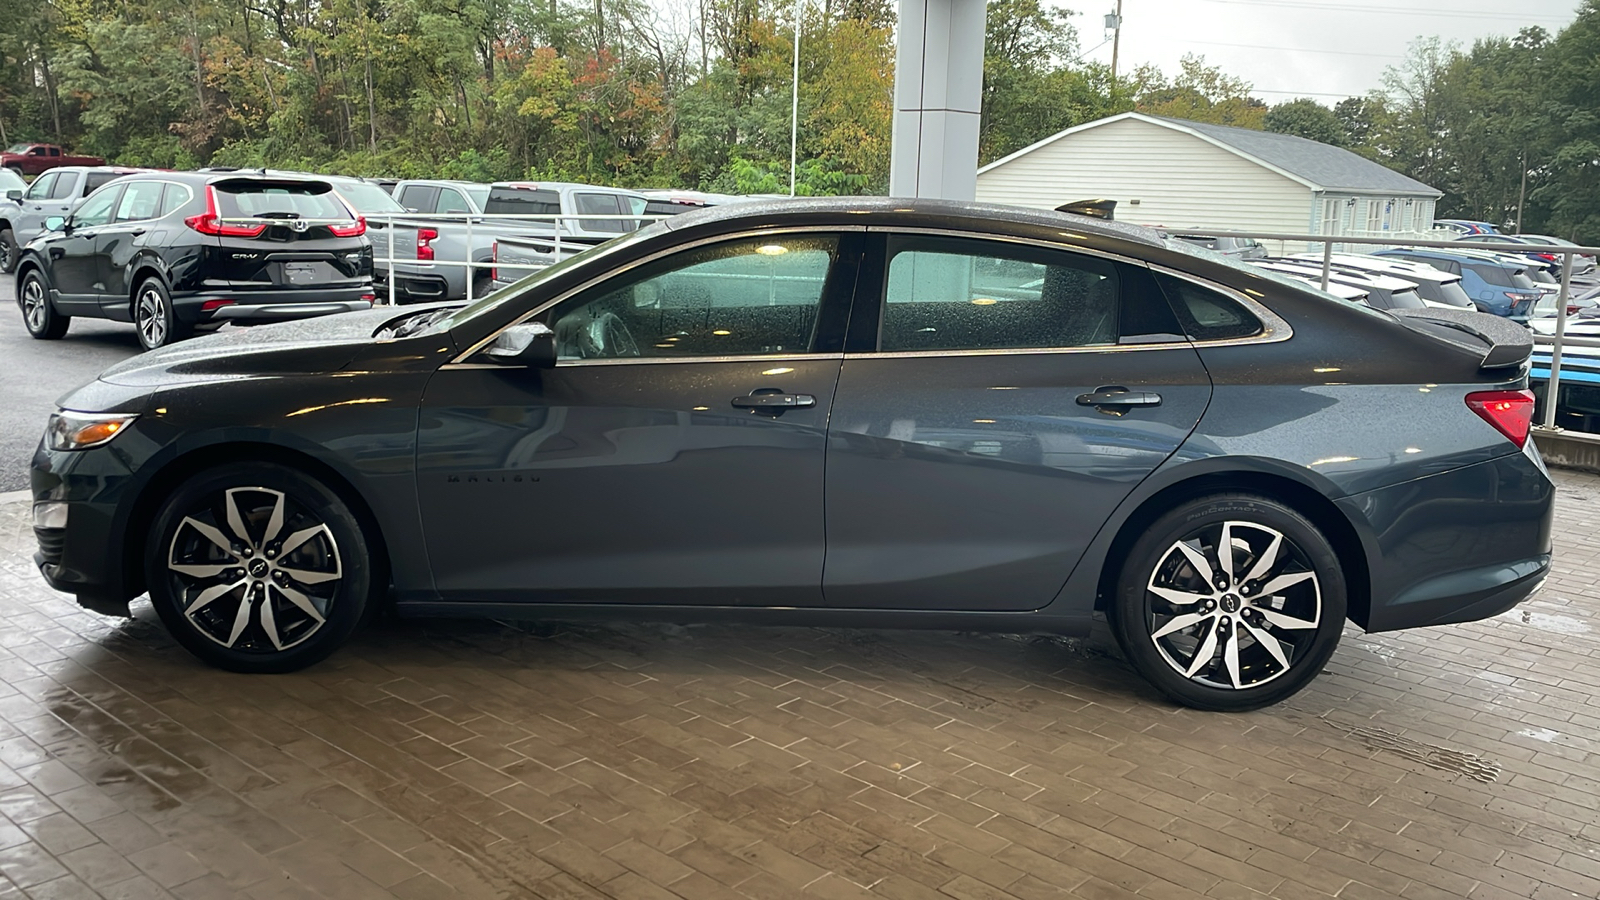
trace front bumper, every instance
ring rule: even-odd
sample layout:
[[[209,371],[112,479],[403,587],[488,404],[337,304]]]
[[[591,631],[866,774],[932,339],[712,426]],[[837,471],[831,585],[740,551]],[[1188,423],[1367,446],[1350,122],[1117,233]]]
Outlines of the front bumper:
[[[1478,620],[1502,613],[1528,597],[1541,585],[1551,566],[1554,488],[1530,440],[1525,451],[1339,500],[1339,507],[1363,530],[1370,572],[1370,610],[1351,610],[1357,624],[1372,632]]]

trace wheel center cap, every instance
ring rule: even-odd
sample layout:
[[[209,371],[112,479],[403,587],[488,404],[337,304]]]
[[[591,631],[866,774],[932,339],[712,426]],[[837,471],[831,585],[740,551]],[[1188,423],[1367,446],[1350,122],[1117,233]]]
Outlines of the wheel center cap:
[[[1241,601],[1237,595],[1229,593],[1223,595],[1220,600],[1220,605],[1223,611],[1227,613],[1235,613],[1240,609]]]
[[[269,566],[265,559],[258,558],[250,561],[248,569],[251,576],[258,579],[263,578],[268,574]]]

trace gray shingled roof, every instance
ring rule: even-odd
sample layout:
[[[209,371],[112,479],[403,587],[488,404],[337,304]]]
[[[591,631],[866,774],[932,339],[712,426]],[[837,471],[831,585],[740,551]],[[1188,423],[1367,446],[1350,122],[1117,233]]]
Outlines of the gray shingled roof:
[[[1322,190],[1367,193],[1424,195],[1436,198],[1442,196],[1441,191],[1347,150],[1296,136],[1149,115],[1148,118],[1190,129],[1244,153],[1315,184]]]

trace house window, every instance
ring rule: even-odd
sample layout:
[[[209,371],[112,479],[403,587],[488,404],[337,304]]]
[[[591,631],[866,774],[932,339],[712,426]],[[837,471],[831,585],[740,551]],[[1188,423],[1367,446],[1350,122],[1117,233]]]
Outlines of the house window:
[[[1322,203],[1321,226],[1321,234],[1334,235],[1340,233],[1341,215],[1341,201],[1336,199],[1325,199]]]
[[[1410,232],[1414,230],[1414,223],[1415,201],[1409,199],[1399,202],[1403,204],[1403,209],[1401,217],[1401,231]]]
[[[1382,230],[1384,223],[1384,201],[1377,199],[1367,201],[1367,208],[1366,231],[1370,234],[1375,234]]]

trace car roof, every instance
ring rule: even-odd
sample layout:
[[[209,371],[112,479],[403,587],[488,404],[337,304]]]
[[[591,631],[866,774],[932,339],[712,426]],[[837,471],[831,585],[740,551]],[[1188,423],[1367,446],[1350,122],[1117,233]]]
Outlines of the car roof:
[[[636,191],[629,189],[570,182],[546,181],[498,181],[490,184],[490,188],[536,190],[576,190],[607,193],[638,197],[646,199],[644,195]]]
[[[1392,273],[1401,278],[1417,278],[1444,283],[1461,281],[1460,276],[1417,262],[1412,262],[1392,257],[1379,257],[1357,254],[1333,254],[1330,258],[1334,265],[1382,273]],[[1292,258],[1319,265],[1322,257],[1320,253],[1295,254]]]
[[[1474,250],[1465,248],[1459,250],[1427,247],[1404,247],[1382,252],[1389,254],[1397,254],[1418,255],[1430,257],[1497,265],[1506,268],[1527,268],[1522,260],[1505,259],[1489,251]]]
[[[1415,288],[1415,284],[1402,279],[1377,273],[1349,271],[1336,266],[1330,269],[1329,280],[1371,289],[1378,289],[1394,292]],[[1297,260],[1278,258],[1261,260],[1252,260],[1252,264],[1276,271],[1300,274],[1309,274],[1320,278],[1321,270],[1320,266]]]

